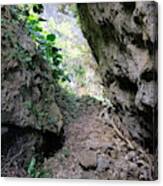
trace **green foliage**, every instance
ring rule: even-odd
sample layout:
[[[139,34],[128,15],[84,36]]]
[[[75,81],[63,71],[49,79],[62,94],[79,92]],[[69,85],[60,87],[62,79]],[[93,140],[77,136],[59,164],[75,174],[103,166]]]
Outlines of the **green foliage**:
[[[28,166],[27,173],[28,171],[28,173],[31,177],[35,177],[36,173],[35,167],[36,163],[36,159],[33,157],[30,162]]]
[[[67,157],[71,156],[70,155],[70,151],[67,147],[63,147],[62,151],[64,156]]]
[[[33,11],[36,13],[41,14],[43,11],[43,5],[41,4],[37,4],[33,5]]]
[[[80,82],[81,86],[84,86],[85,85],[85,81],[84,77],[86,76],[86,71],[84,67],[80,65],[76,66],[75,66],[74,70],[75,74],[76,77],[79,82]]]
[[[35,4],[23,5],[15,5],[8,8],[10,12],[12,17],[9,16],[9,18],[3,17],[1,21],[3,30],[2,36],[5,43],[10,44],[12,48],[12,52],[3,57],[8,61],[13,60],[13,59],[18,60],[24,64],[28,68],[32,70],[36,69],[36,64],[32,57],[33,55],[30,49],[37,48],[37,53],[43,58],[45,62],[47,62],[50,67],[52,71],[53,77],[55,80],[59,80],[64,81],[68,80],[68,74],[65,74],[64,70],[64,66],[62,64],[62,56],[61,49],[56,47],[56,34],[48,32],[45,28],[46,23],[45,19],[41,18],[39,14],[43,12],[43,5],[39,4]],[[31,38],[36,46],[33,46],[26,48],[28,43],[27,39],[24,35],[24,29]],[[4,31],[7,29],[7,32]],[[19,39],[22,38],[22,41]],[[32,46],[32,41],[31,44]],[[10,46],[5,46],[8,47]]]
[[[36,117],[38,121],[38,125],[40,125],[41,128],[41,124],[39,122],[40,121],[45,117],[46,117],[48,113],[44,112],[40,112],[37,108],[36,103],[35,105],[32,101],[28,100],[30,101],[25,101],[24,104],[25,107]]]
[[[68,80],[68,78],[64,71],[64,69],[61,63],[62,63],[62,55],[60,51],[61,49],[58,48],[54,45],[56,45],[55,40],[56,42],[56,35],[47,31],[46,32],[45,26],[46,20],[42,19],[39,15],[43,10],[43,6],[39,5],[34,5],[30,7],[29,11],[29,15],[27,16],[26,27],[28,32],[33,40],[36,44],[39,52],[48,63],[52,70],[52,74],[54,79],[56,80],[60,80],[64,81]]]
[[[54,42],[56,38],[57,37],[53,34],[48,34],[47,36],[47,40],[52,41],[50,42]],[[55,50],[55,52],[56,52],[56,51]]]
[[[98,95],[102,94],[102,89],[99,85],[100,78],[96,76],[94,72],[97,68],[97,64],[95,62],[90,49],[80,30],[80,27],[78,23],[78,14],[76,4],[62,4],[54,8],[57,8],[56,13],[62,13],[58,22],[57,17],[51,17],[49,18],[47,27],[49,31],[54,32],[59,36],[56,40],[56,45],[62,48],[63,52],[62,57],[63,55],[62,65],[64,66],[65,72],[68,76],[68,81],[62,82],[64,81],[59,81],[60,85],[69,92],[72,92],[80,96],[85,94],[94,95]]]
[[[30,110],[32,109],[32,102],[30,101],[25,101],[24,104],[25,107]]]
[[[24,104],[25,107],[29,110],[37,117],[38,117],[38,113],[39,113],[37,110],[37,109],[35,105],[32,101],[28,100],[30,101],[25,101]]]
[[[37,165],[36,158],[32,157],[31,162],[30,160],[29,164],[27,168],[27,172],[29,175],[30,176],[34,178],[38,178],[49,177],[49,173],[43,169],[41,168],[39,168],[41,169],[37,168]]]

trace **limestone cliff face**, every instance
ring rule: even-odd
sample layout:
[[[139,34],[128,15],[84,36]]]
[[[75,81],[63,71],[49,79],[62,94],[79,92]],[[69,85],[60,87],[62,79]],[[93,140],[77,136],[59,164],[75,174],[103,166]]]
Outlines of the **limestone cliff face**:
[[[82,4],[78,4],[78,8],[83,32],[87,39],[95,57],[99,67],[99,72],[103,81],[106,96],[111,100],[116,109],[116,113],[122,118],[122,124],[127,126],[130,132],[134,138],[143,144],[147,142],[149,146],[149,139],[154,139],[154,132],[157,127],[157,58],[157,4],[153,2],[137,2],[115,3],[108,3]]]
[[[2,6],[2,52],[1,75],[2,80],[1,93],[1,102],[2,126],[7,125],[16,125],[20,127],[31,127],[38,130],[49,131],[58,135],[63,125],[63,118],[59,108],[55,100],[55,94],[57,91],[57,85],[52,76],[51,70],[48,67],[47,62],[42,59],[39,55],[34,44],[31,40],[29,36],[25,33],[25,29],[17,19],[14,13],[14,7],[10,6]]]

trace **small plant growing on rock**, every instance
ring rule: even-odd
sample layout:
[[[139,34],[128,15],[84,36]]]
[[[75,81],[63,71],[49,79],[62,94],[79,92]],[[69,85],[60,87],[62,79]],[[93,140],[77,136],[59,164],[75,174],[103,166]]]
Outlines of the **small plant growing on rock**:
[[[69,157],[70,155],[70,151],[67,147],[63,147],[63,153],[65,157]]]
[[[27,173],[28,173],[30,177],[37,178],[49,177],[49,173],[42,168],[38,169],[40,168],[37,168],[37,165],[36,158],[32,157],[32,158],[27,168]]]

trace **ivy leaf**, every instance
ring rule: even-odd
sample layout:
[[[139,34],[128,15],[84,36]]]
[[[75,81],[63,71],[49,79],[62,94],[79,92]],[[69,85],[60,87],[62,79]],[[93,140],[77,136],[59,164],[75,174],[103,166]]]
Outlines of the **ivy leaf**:
[[[57,66],[62,62],[59,60],[54,60],[53,63],[53,65]]]
[[[38,21],[37,19],[38,19],[37,15],[29,15],[27,19],[29,23],[30,21],[30,24],[34,24],[39,22]]]
[[[56,36],[53,34],[48,34],[47,36],[47,40],[53,42],[55,40]]]
[[[58,53],[54,55],[54,59],[63,59],[62,55]]]
[[[40,4],[36,5],[38,4],[34,5],[33,6],[33,12],[40,14],[42,13],[44,8],[43,9],[43,5]]]
[[[29,101],[25,101],[24,104],[24,105],[27,109],[31,109],[32,107],[32,103],[29,99]]]
[[[55,48],[57,47],[52,47],[52,50],[54,53],[59,51],[61,49]]]
[[[35,172],[36,159],[33,157],[30,162],[29,167],[28,165],[28,170],[27,171],[29,175],[34,176]]]
[[[42,28],[38,26],[37,25],[34,29],[35,31],[42,32]]]

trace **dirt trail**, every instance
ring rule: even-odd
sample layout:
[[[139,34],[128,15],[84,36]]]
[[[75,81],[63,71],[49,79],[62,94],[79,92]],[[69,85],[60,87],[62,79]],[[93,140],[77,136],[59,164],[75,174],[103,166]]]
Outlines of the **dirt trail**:
[[[87,110],[75,121],[66,126],[65,127],[65,142],[63,148],[61,149],[52,157],[45,159],[44,164],[44,168],[51,172],[53,177],[58,178],[62,178],[103,179],[126,179],[153,180],[154,171],[153,173],[154,168],[152,165],[153,160],[153,156],[149,154],[144,151],[137,145],[135,150],[130,149],[126,141],[120,138],[112,126],[107,125],[104,121],[99,118],[99,114],[102,108],[95,106],[89,106]]]

